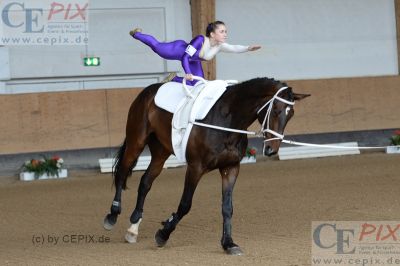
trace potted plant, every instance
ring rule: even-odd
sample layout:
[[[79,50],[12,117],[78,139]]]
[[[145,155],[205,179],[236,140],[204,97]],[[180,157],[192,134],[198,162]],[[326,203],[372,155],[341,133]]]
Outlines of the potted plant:
[[[391,146],[386,147],[386,153],[400,153],[400,130],[396,130],[394,133],[394,135],[390,138]]]
[[[256,157],[257,149],[254,147],[248,147],[247,146],[245,155],[242,160],[241,163],[255,163],[256,161]]]
[[[33,159],[26,161],[22,167],[22,171],[20,174],[20,180],[25,181],[29,181],[37,179],[46,179],[59,178],[63,178],[67,177],[67,169],[62,168],[64,163],[63,159],[57,156],[53,156],[52,158],[48,158],[44,156],[40,159]]]

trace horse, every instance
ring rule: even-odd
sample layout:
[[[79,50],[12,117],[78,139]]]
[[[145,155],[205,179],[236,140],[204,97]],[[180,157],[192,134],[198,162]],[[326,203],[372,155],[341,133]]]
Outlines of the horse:
[[[234,130],[246,130],[256,119],[262,124],[260,134],[265,140],[263,155],[272,156],[278,152],[285,127],[294,114],[293,103],[311,95],[294,93],[292,89],[285,83],[271,78],[255,78],[228,87],[203,120],[199,121],[205,125],[213,125],[229,129],[223,130],[198,125],[194,125],[190,134],[187,145],[186,154],[187,167],[185,176],[184,187],[180,202],[176,212],[172,213],[171,217],[162,223],[163,227],[156,232],[155,240],[158,247],[164,247],[180,220],[189,213],[192,203],[192,199],[199,181],[204,174],[218,168],[222,179],[222,211],[223,219],[221,245],[225,253],[233,255],[239,255],[243,253],[239,246],[233,241],[231,223],[233,211],[232,199],[234,186],[239,173],[241,159],[244,157],[248,142],[247,135]],[[128,176],[132,175],[132,170],[145,146],[148,145],[151,155],[151,162],[139,182],[136,206],[130,217],[131,225],[128,229],[125,238],[127,242],[133,243],[137,241],[139,225],[142,220],[143,208],[146,196],[150,190],[153,182],[162,171],[164,163],[173,152],[171,137],[171,123],[173,114],[157,107],[154,101],[155,96],[162,83],[155,83],[143,89],[130,106],[127,120],[125,140],[116,155],[113,171],[115,194],[110,211],[104,219],[104,228],[110,231],[117,222],[117,218],[121,211],[121,194],[126,188]]]

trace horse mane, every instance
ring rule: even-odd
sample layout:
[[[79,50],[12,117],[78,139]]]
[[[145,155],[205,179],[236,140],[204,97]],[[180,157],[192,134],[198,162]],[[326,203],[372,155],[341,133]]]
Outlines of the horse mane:
[[[227,89],[228,94],[236,95],[240,97],[243,95],[253,94],[256,96],[261,97],[267,95],[273,95],[276,91],[278,89],[283,86],[287,86],[287,84],[273,78],[262,77],[257,77],[259,78],[255,78],[245,81],[241,82],[237,84],[230,86],[228,90]]]
[[[263,77],[256,77],[258,78],[249,79],[251,80],[244,81],[238,84],[239,85],[252,86],[261,84],[265,84],[265,85],[269,84],[274,85],[282,82],[273,78]]]

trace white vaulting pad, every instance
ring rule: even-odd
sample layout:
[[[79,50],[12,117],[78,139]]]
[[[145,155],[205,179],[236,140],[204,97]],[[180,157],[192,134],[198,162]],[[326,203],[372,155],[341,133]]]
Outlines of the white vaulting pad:
[[[193,106],[190,117],[190,121],[193,122],[196,120],[200,120],[204,119],[210,110],[226,90],[227,86],[228,86],[228,82],[224,80],[215,80],[213,81],[209,81],[206,85],[200,92]]]
[[[212,107],[224,93],[228,85],[228,81],[218,80],[213,81],[208,81],[206,85],[202,84],[196,85],[193,87],[188,87],[194,98],[187,97],[182,84],[174,82],[167,83],[161,86],[158,91],[155,100],[157,106],[174,114],[172,121],[172,125],[171,140],[175,155],[179,161],[186,162],[186,156],[185,158],[187,142],[193,125],[192,122],[204,119]]]
[[[193,113],[192,119],[204,119],[208,112],[214,104],[220,97],[225,91],[230,81],[218,80],[208,81],[206,89],[204,91],[204,83],[199,82],[194,86],[187,86],[191,93],[196,96],[196,107],[197,112]],[[155,97],[155,104],[159,107],[165,110],[174,114],[178,108],[178,107],[182,105],[182,100],[186,98],[187,96],[183,87],[181,83],[173,82],[169,82],[162,85],[159,89]]]
[[[167,82],[160,87],[155,97],[155,104],[159,107],[171,113],[175,113],[179,103],[180,103],[182,99],[186,97],[186,94],[184,89],[182,83],[174,82]],[[197,86],[187,86],[190,91],[194,91],[195,89],[193,88],[198,87],[204,85],[199,82],[195,85],[200,84]]]
[[[187,98],[183,99],[174,115],[172,122],[172,143],[175,155],[179,161],[186,162],[186,150],[187,144],[194,120],[203,120],[213,106],[224,93],[228,84],[227,81],[217,80],[215,81],[209,81],[204,88],[203,87],[193,102],[193,99]],[[189,104],[189,109],[184,107]]]

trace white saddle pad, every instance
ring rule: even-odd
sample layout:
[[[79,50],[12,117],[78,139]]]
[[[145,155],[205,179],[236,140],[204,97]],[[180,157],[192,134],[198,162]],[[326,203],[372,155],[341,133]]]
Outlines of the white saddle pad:
[[[225,91],[228,85],[228,81],[218,80],[213,81],[208,81],[206,85],[199,82],[194,86],[188,86],[189,89],[194,96],[194,98],[189,98],[186,94],[182,84],[174,82],[170,82],[165,84],[160,87],[155,97],[155,102],[157,106],[174,114],[172,121],[172,144],[175,155],[179,161],[186,162],[186,148],[190,133],[193,125],[192,122],[204,119],[212,107]]]
[[[186,97],[186,93],[181,83],[175,82],[167,82],[160,87],[155,97],[155,102],[157,106],[171,113],[175,113],[179,103]],[[202,85],[199,81],[195,86],[187,86],[190,91],[196,91],[202,88],[203,83]]]

